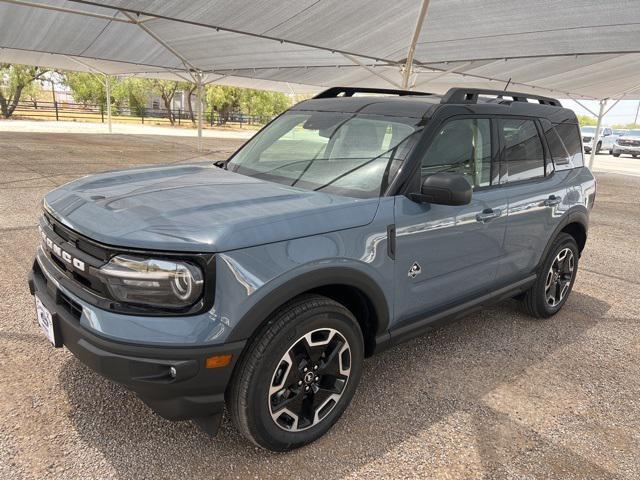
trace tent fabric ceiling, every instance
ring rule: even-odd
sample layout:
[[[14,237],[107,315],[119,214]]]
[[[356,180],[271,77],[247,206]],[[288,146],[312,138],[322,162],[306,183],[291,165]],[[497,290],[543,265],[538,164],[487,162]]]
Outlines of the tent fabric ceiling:
[[[403,70],[423,0],[349,0],[234,0],[193,0],[173,3],[162,0],[0,0],[0,62],[23,63],[75,70],[171,79],[190,79],[190,72],[202,72],[204,81],[300,93],[312,92],[327,86],[342,85],[389,87],[401,85]],[[452,86],[501,89],[510,81],[510,89],[559,97],[640,99],[640,2],[636,0],[588,1],[508,0],[429,0],[426,19],[417,38],[411,84],[415,89],[442,93]]]

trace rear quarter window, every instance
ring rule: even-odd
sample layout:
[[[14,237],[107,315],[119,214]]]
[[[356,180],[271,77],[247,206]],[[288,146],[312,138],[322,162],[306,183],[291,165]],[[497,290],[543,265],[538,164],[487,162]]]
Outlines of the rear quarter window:
[[[584,165],[581,137],[578,125],[569,123],[553,124],[547,120],[542,120],[542,124],[546,139],[556,170],[563,170],[580,167]]]

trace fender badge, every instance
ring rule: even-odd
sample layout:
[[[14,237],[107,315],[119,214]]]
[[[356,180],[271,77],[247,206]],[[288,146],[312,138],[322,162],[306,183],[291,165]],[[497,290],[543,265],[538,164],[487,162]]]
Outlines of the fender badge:
[[[408,272],[408,276],[412,278],[414,278],[421,273],[421,269],[420,265],[416,262],[414,262],[412,266],[410,268]]]

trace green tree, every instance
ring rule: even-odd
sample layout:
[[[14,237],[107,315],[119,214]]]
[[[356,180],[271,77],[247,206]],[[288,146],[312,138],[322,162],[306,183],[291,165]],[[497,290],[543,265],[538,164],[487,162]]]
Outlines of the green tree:
[[[90,104],[96,104],[102,106],[106,105],[106,87],[103,77],[92,73],[82,72],[66,72],[63,82],[68,86],[72,93],[74,100],[86,106]],[[111,83],[112,87],[115,87],[113,80]]]
[[[42,85],[37,81],[33,81],[24,88],[22,92],[22,96],[28,99],[33,105],[36,110],[38,107],[38,101],[43,98],[43,92]]]
[[[260,90],[247,89],[243,89],[241,100],[241,109],[249,115],[260,117],[260,121],[263,122],[269,118],[280,113],[288,108],[291,104],[290,99],[284,94],[277,92],[272,92]]]
[[[111,91],[111,108],[113,114],[117,114],[123,107],[128,106],[133,115],[144,115],[148,94],[155,89],[155,84],[152,80],[136,78],[121,78],[110,75],[109,80]],[[96,74],[83,72],[67,72],[63,82],[70,88],[75,101],[87,105],[91,104],[98,105],[102,108],[106,108],[106,80],[104,76]]]
[[[184,88],[184,82],[180,82],[174,81],[153,79],[151,82],[152,90],[162,98],[170,122],[173,126],[175,123],[175,113],[172,108],[172,104],[176,93],[179,89]]]
[[[597,125],[597,119],[589,115],[583,114],[585,115],[577,115],[577,116],[580,126],[593,126]]]
[[[219,115],[220,123],[226,123],[233,112],[240,111],[251,116],[256,116],[260,117],[261,121],[265,121],[287,109],[291,104],[289,97],[282,93],[259,90],[217,85],[211,85],[207,88],[206,97],[206,103]]]
[[[42,79],[40,78],[49,70],[41,67],[8,64],[0,64],[0,82],[4,83],[4,88],[0,88],[0,112],[6,118],[10,118],[14,112],[24,91],[29,88],[34,81]]]
[[[242,88],[216,85],[209,85],[207,88],[205,97],[207,105],[208,105],[219,115],[219,123],[223,124],[227,122],[232,112],[236,111],[240,108],[242,100]]]
[[[146,79],[134,78],[125,78],[117,83],[112,95],[117,106],[121,108],[125,105],[129,106],[131,114],[138,116],[144,116],[146,112],[146,105],[149,94],[152,90],[152,86],[150,81]]]

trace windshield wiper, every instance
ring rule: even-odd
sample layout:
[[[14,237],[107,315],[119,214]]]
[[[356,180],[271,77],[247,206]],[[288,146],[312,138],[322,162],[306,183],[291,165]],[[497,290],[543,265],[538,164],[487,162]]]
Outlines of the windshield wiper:
[[[213,165],[219,168],[227,170],[227,165],[229,161],[230,160],[220,160],[213,162]]]

